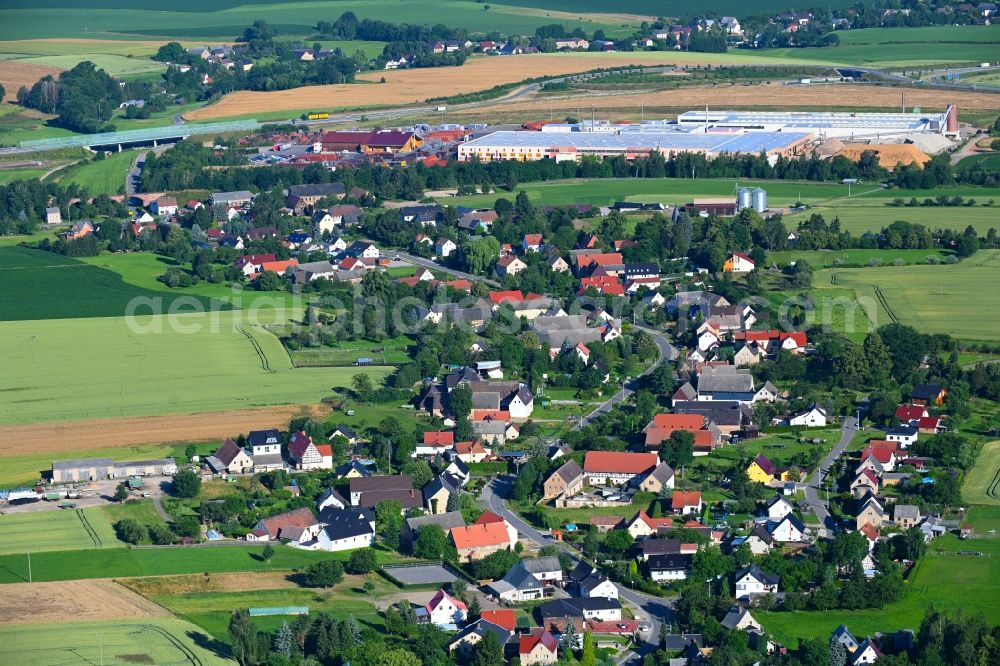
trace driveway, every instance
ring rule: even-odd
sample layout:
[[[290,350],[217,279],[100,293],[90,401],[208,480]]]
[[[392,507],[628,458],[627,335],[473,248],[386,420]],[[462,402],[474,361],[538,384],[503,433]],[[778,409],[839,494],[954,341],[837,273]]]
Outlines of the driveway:
[[[853,438],[858,429],[857,418],[849,416],[844,420],[841,437],[838,443],[822,460],[805,486],[805,495],[804,508],[808,507],[813,511],[825,529],[831,532],[835,531],[836,526],[828,511],[828,501],[821,497],[822,483],[835,460],[840,457]]]
[[[482,282],[492,287],[500,287],[500,283],[494,280],[471,274],[444,266],[432,260],[399,251],[388,251],[389,255],[394,254],[398,255],[400,259],[409,263],[445,273],[474,282]]]

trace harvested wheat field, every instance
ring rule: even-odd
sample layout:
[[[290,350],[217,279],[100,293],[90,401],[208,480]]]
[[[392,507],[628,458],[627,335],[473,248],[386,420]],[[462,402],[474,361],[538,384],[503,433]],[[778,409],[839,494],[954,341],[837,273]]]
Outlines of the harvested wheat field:
[[[504,112],[557,109],[572,110],[594,106],[597,112],[644,106],[648,110],[656,107],[689,109],[702,107],[706,104],[716,108],[795,107],[827,108],[848,106],[862,108],[898,108],[902,90],[898,88],[860,85],[798,86],[775,85],[748,86],[698,86],[643,93],[604,94],[585,97],[578,94],[568,97],[547,96],[543,99],[518,101],[503,105]],[[999,101],[995,94],[906,88],[905,93],[906,107],[919,106],[928,110],[943,110],[952,102],[958,106],[960,122],[962,109],[996,110]]]
[[[19,62],[15,60],[0,60],[0,82],[4,87],[10,97],[13,97],[21,86],[26,86],[30,88],[33,84],[46,75],[57,75],[63,70],[56,67]]]
[[[313,86],[270,92],[241,91],[224,96],[218,103],[184,114],[186,120],[208,120],[245,114],[251,109],[261,113],[289,110],[355,108],[369,106],[395,106],[422,102],[426,100],[485,90],[497,85],[515,83],[529,77],[552,76],[582,72],[601,68],[634,65],[693,64],[735,64],[748,61],[760,62],[761,58],[736,54],[638,52],[626,53],[535,54],[505,57],[500,56],[472,58],[462,67],[424,68],[362,73],[358,78],[373,85],[355,84]],[[378,83],[383,77],[387,83]]]
[[[208,577],[199,574],[123,579],[120,584],[146,597],[177,594],[219,592],[238,592],[285,589],[299,589],[299,585],[290,580],[288,572],[256,572],[251,576],[241,573],[224,574],[216,573]]]
[[[39,624],[161,617],[172,617],[165,609],[112,581],[106,580],[5,584],[0,599],[0,624]]]
[[[118,418],[8,426],[0,427],[0,456],[25,455],[36,453],[69,453],[76,450],[88,450],[146,444],[204,441],[228,436],[253,429],[286,428],[291,417],[307,412],[316,416],[326,415],[328,409],[320,404],[307,407],[285,406],[184,415]]]

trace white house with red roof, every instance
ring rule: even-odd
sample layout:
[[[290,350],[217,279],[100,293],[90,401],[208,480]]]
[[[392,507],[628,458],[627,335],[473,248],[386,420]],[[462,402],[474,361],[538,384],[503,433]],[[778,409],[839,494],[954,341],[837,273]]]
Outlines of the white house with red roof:
[[[535,252],[540,252],[543,248],[543,234],[527,234],[523,236],[522,245],[522,250],[524,253]]]
[[[247,276],[262,272],[262,264],[278,261],[276,255],[268,253],[269,254],[256,254],[246,255],[236,260],[235,265],[243,274]]]
[[[671,498],[671,506],[673,511],[682,515],[697,514],[701,513],[704,505],[700,491],[675,491]]]
[[[738,252],[734,252],[724,264],[723,269],[724,272],[730,272],[739,274],[748,273],[754,270],[756,266],[754,260],[746,254]]]
[[[455,444],[454,439],[454,432],[450,431],[424,431],[422,442],[417,444],[417,447],[411,457],[435,457],[453,449]]]
[[[465,603],[449,594],[444,589],[440,589],[425,606],[416,608],[418,622],[433,624],[442,628],[453,628],[465,621],[469,612]]]
[[[591,352],[590,352],[589,348],[583,343],[581,342],[576,345],[574,349],[575,353],[580,360],[584,365],[588,365]]]
[[[296,469],[303,470],[332,469],[332,450],[329,460],[329,466],[324,468],[324,458],[310,437],[301,430],[293,434],[287,448],[289,456]]]

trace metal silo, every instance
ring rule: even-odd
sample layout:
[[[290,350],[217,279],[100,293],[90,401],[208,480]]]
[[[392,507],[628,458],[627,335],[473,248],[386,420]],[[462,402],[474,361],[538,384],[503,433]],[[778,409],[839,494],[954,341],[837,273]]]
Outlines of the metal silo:
[[[739,211],[752,206],[752,190],[748,188],[742,188],[737,190],[737,210]]]
[[[753,207],[756,212],[763,213],[768,210],[767,197],[766,189],[761,188],[757,188],[753,190]]]

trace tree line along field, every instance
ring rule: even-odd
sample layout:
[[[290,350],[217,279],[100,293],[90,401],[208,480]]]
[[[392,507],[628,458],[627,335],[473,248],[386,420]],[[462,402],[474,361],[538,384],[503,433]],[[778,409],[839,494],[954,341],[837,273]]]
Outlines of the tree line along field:
[[[556,205],[589,204],[596,206],[606,206],[618,201],[653,202],[683,205],[690,202],[693,197],[734,196],[737,187],[762,187],[767,190],[769,204],[776,207],[787,206],[799,200],[809,204],[816,204],[848,194],[847,186],[835,183],[736,180],[720,179],[576,179],[578,180],[521,184],[512,193],[502,189],[490,194],[455,197],[443,197],[438,200],[451,205],[482,207],[493,205],[498,198],[514,199],[520,192],[525,192],[534,205]]]
[[[11,664],[31,664],[35,666],[88,666],[100,663],[109,665],[148,664],[162,664],[174,666],[211,666],[235,663],[211,647],[211,640],[198,627],[182,620],[154,618],[146,618],[142,620],[24,625],[0,625],[0,662]]]
[[[957,264],[930,266],[886,266],[870,268],[831,268],[815,272],[813,293],[819,302],[841,294],[846,290],[860,303],[870,324],[876,327],[895,322],[910,325],[925,333],[946,333],[963,340],[996,340],[1000,335],[1000,290],[987,287],[1000,282],[1000,251],[982,250]]]
[[[338,387],[347,386],[358,368],[294,368],[279,339],[248,320],[248,311],[225,311],[212,313],[142,317],[138,330],[122,317],[0,323],[0,335],[6,342],[4,357],[5,371],[0,380],[0,424],[221,411],[271,405],[314,403]],[[363,369],[378,383],[390,372],[389,366]],[[295,314],[273,309],[266,316],[282,318]]]
[[[100,508],[85,508],[38,511],[0,515],[0,555],[7,555],[15,553],[119,547],[123,545],[116,537],[110,522]]]

